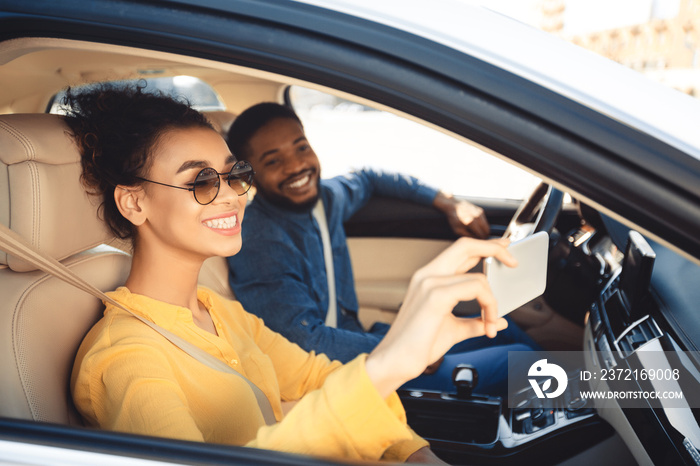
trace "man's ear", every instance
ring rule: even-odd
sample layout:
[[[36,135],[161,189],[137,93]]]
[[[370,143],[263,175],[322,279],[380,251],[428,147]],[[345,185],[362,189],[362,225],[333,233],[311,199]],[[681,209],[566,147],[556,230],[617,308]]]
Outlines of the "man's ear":
[[[146,221],[146,216],[142,201],[144,193],[143,189],[139,187],[128,187],[119,185],[115,188],[114,197],[116,205],[121,214],[135,226],[139,226]]]

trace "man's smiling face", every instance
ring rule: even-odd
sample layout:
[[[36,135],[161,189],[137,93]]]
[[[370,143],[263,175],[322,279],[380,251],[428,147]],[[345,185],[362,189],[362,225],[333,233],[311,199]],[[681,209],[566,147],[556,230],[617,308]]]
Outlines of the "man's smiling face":
[[[275,118],[255,132],[248,142],[248,159],[255,172],[255,185],[259,194],[272,203],[295,210],[309,210],[317,201],[319,192],[320,166],[318,158],[307,140],[302,126],[292,118]]]

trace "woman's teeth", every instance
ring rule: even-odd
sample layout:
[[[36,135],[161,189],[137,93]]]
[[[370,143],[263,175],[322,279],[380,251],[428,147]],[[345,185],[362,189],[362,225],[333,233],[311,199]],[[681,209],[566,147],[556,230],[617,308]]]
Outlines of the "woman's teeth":
[[[229,217],[210,220],[205,221],[204,224],[208,227],[216,229],[231,229],[235,227],[237,223],[237,218],[234,214],[234,216]]]
[[[287,185],[290,188],[295,189],[303,186],[309,182],[311,176],[307,175],[302,178],[294,182]]]

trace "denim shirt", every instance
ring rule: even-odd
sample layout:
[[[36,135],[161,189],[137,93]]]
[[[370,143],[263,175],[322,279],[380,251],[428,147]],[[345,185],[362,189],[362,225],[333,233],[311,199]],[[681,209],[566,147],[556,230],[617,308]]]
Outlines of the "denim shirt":
[[[333,253],[337,303],[337,328],[325,327],[328,304],[328,289],[320,228],[310,212],[294,212],[272,204],[259,194],[247,207],[242,224],[243,249],[236,255],[228,258],[231,288],[246,310],[260,316],[268,327],[280,333],[306,350],[326,354],[332,359],[348,362],[359,354],[372,351],[389,328],[385,325],[378,325],[369,332],[364,331],[357,317],[358,306],[351,263],[343,224],[374,195],[399,198],[430,206],[437,192],[411,177],[368,170],[364,170],[320,182],[320,194],[324,204]]]

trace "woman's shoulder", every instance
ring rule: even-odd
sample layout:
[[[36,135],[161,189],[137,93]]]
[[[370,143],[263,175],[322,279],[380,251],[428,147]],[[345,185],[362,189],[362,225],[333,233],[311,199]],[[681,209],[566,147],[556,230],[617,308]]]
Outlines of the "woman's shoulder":
[[[150,344],[160,338],[158,333],[141,321],[132,315],[114,306],[108,306],[105,310],[103,315],[93,326],[83,340],[82,346],[90,346],[94,350],[130,344],[135,344],[139,341]]]
[[[136,344],[140,341],[150,345],[155,341],[159,341],[163,338],[154,330],[139,319],[144,318],[151,321],[155,320],[147,313],[148,303],[142,303],[144,297],[133,294],[125,287],[121,287],[105,294],[115,302],[106,302],[102,317],[95,323],[83,340],[81,347],[88,347],[93,352],[111,347]]]

